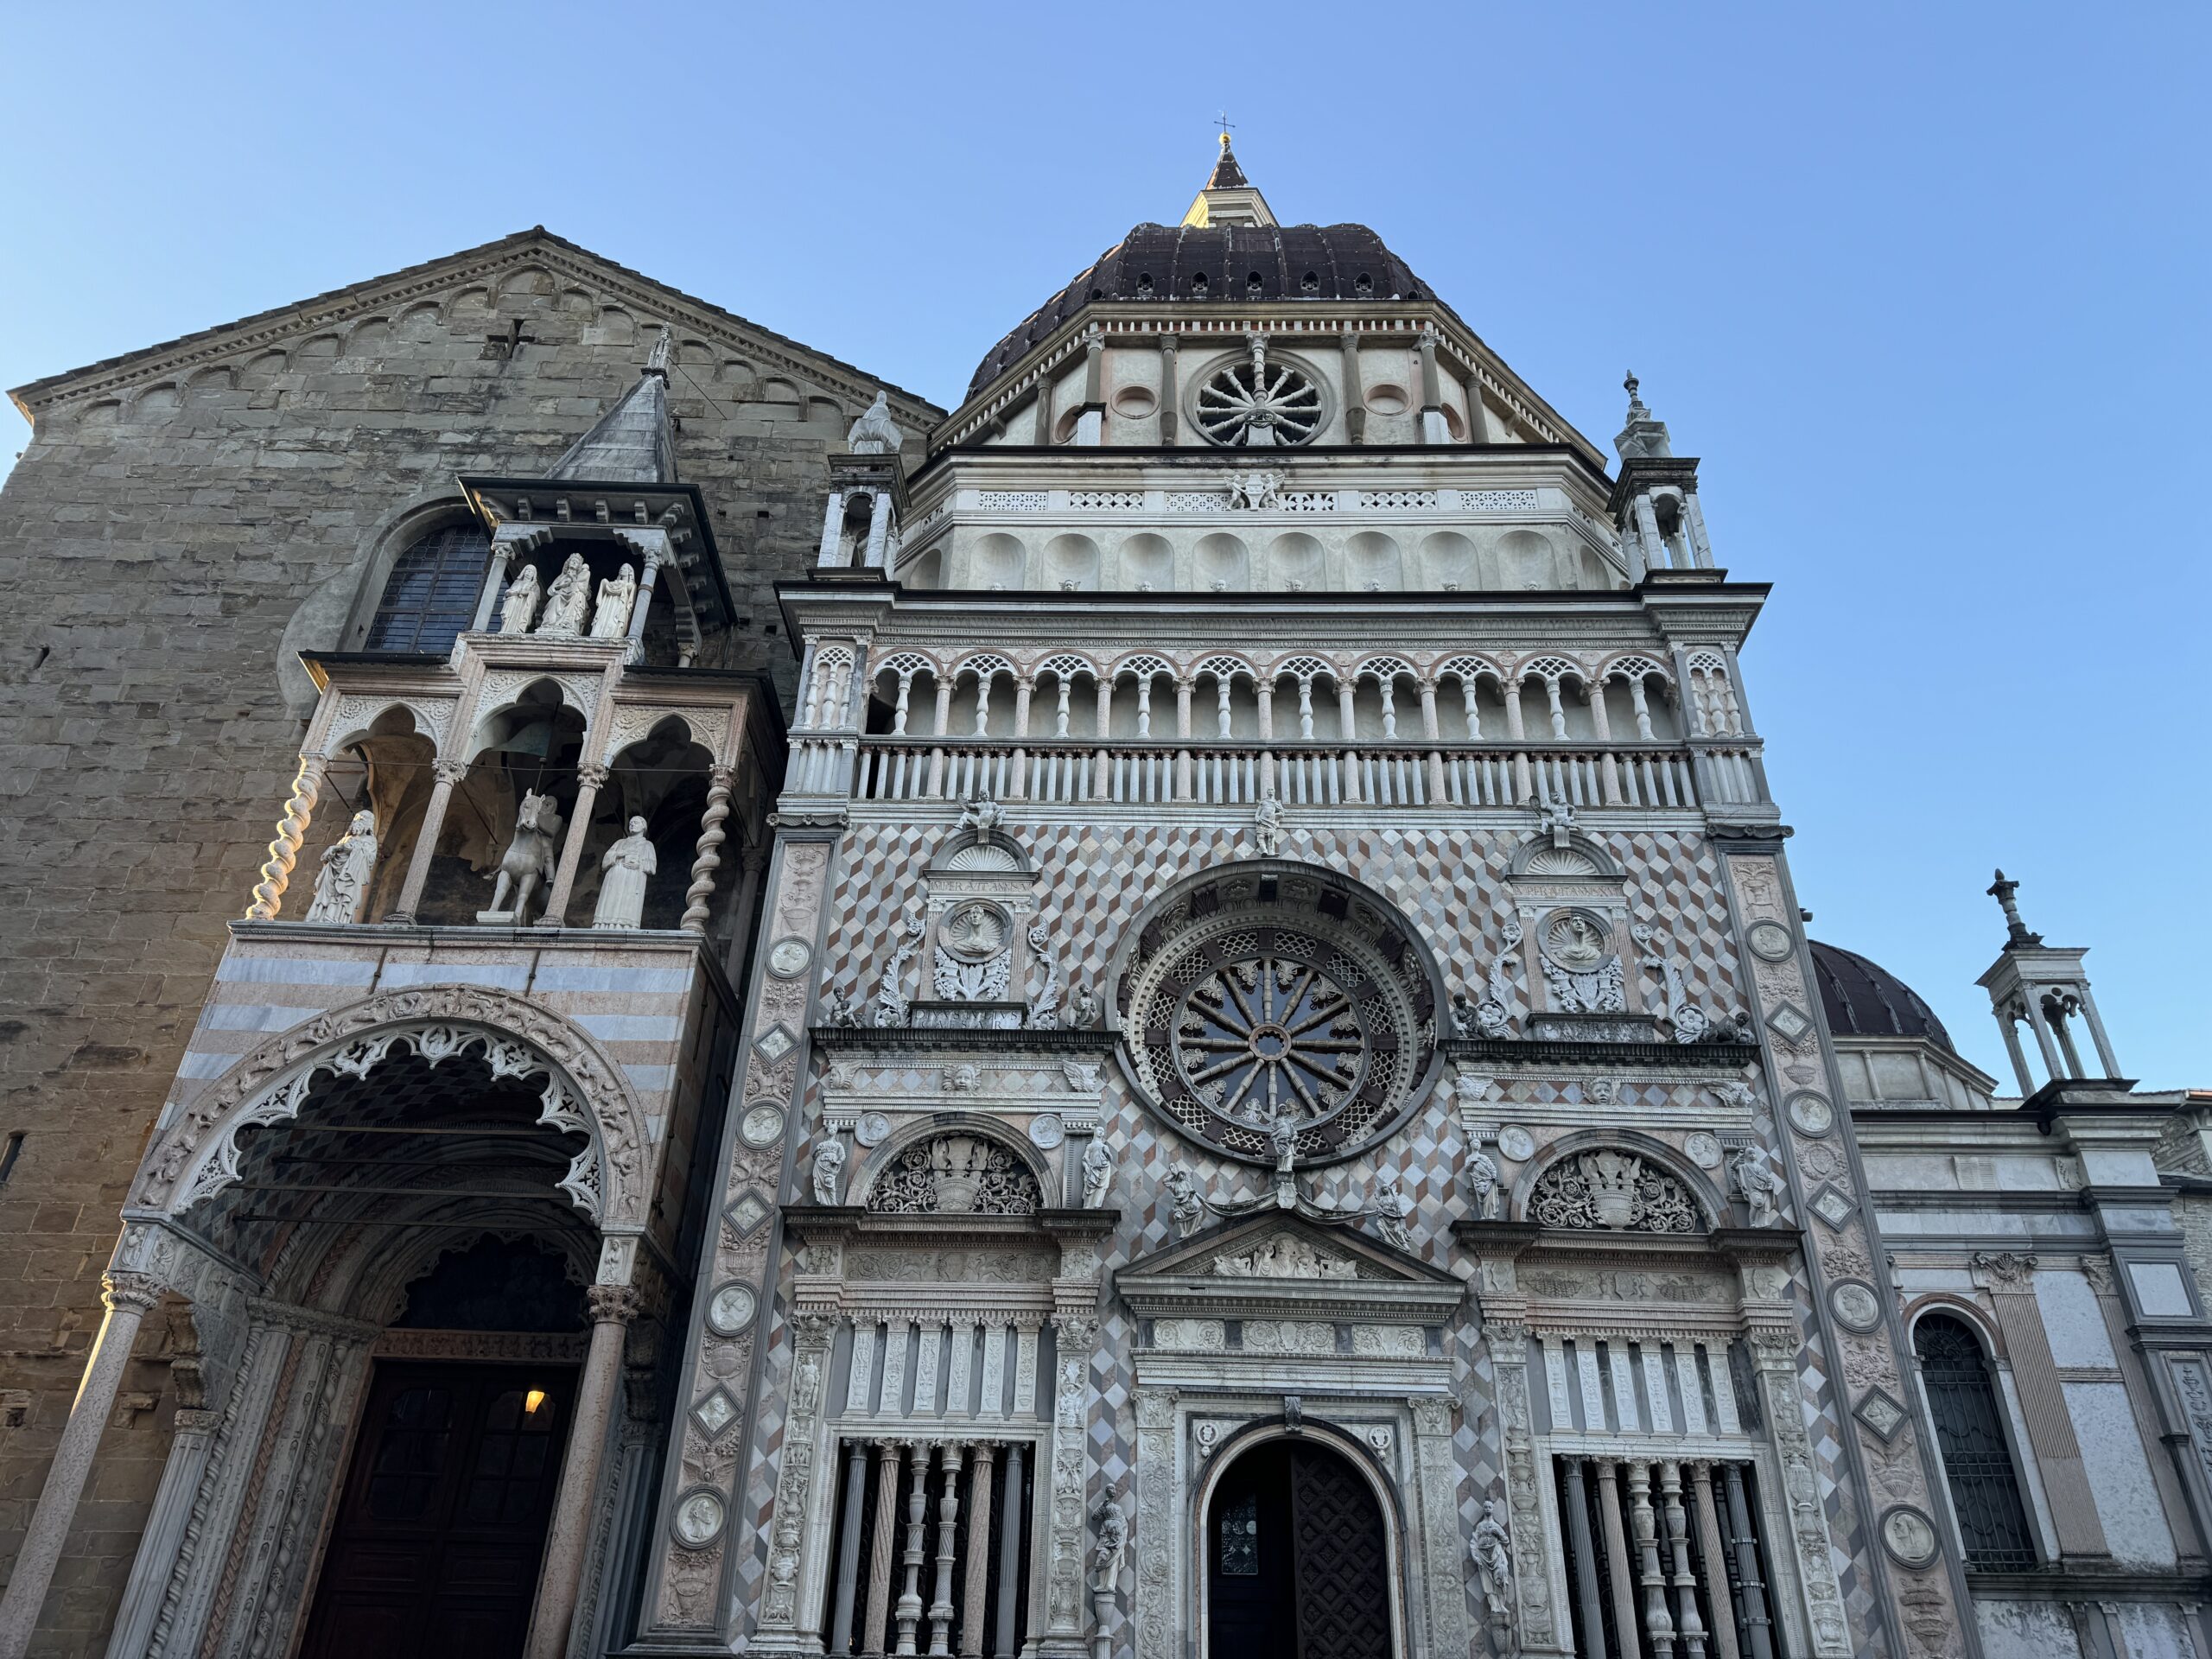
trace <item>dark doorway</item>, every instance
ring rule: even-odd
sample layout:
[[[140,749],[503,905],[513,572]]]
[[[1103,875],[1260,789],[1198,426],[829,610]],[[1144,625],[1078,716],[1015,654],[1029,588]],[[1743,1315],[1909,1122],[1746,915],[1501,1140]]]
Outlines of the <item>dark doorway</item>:
[[[426,1659],[510,1659],[522,1651],[569,1426],[575,1381],[572,1367],[405,1363],[377,1366],[315,1598],[302,1659],[365,1659],[405,1654]]]
[[[1292,1659],[1389,1659],[1392,1649],[1387,1553],[1382,1521],[1370,1483],[1341,1456],[1313,1443],[1280,1439],[1262,1445],[1236,1459],[1214,1492],[1208,1522],[1208,1598],[1210,1650],[1216,1659],[1249,1659],[1262,1654]]]

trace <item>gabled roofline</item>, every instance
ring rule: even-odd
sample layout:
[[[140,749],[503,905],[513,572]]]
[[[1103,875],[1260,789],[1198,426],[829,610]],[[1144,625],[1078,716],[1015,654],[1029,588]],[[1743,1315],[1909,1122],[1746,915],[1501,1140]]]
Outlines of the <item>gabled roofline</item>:
[[[396,283],[416,283],[454,269],[536,246],[555,250],[597,265],[614,278],[630,282],[723,324],[737,327],[853,379],[855,390],[880,388],[909,404],[908,419],[942,420],[944,411],[931,401],[823,352],[652,277],[537,226],[482,244],[167,340],[42,378],[10,390],[9,396],[27,419],[32,419],[35,405],[54,402],[62,391],[86,390],[80,383],[212,345],[233,335],[322,318],[300,318],[301,312],[339,310]]]

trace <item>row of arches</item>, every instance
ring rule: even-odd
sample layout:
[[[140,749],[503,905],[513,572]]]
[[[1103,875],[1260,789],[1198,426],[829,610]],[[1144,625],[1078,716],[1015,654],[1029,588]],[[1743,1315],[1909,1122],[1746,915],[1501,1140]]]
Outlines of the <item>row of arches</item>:
[[[1542,531],[1522,527],[1478,536],[1448,529],[1434,531],[1411,543],[1378,528],[1350,532],[1284,530],[1262,542],[1227,530],[1169,534],[1143,530],[1108,541],[1082,531],[1066,531],[1036,543],[1008,531],[993,530],[955,541],[948,581],[942,547],[931,547],[899,568],[899,580],[918,587],[950,586],[995,590],[1301,592],[1604,589],[1621,582],[1594,549],[1578,543],[1568,547]]]
[[[1222,740],[1515,741],[1659,742],[1742,734],[1742,716],[1719,652],[1699,652],[1689,659],[1692,694],[1684,708],[1669,672],[1653,657],[1624,653],[1594,670],[1565,656],[1541,655],[1508,669],[1472,654],[1450,658],[1424,673],[1401,658],[1369,658],[1349,670],[1317,655],[1294,655],[1263,668],[1230,654],[1210,657],[1185,670],[1154,653],[1133,653],[1106,669],[1077,652],[1047,657],[1026,673],[995,652],[969,657],[949,670],[918,652],[899,653],[881,662],[871,681],[866,730],[872,734],[970,739],[1210,737]],[[820,658],[803,695],[800,728],[842,721],[851,658],[842,652]]]

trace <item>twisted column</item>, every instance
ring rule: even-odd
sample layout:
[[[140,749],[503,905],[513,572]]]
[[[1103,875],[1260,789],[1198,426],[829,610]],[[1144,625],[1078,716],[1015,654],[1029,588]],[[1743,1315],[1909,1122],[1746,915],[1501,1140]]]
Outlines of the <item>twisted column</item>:
[[[868,1599],[857,1651],[880,1656],[889,1646],[890,1588],[893,1576],[894,1535],[897,1529],[898,1499],[906,1448],[898,1441],[883,1441],[875,1446],[876,1479],[875,1511],[869,1560]]]
[[[1724,1553],[1716,1514],[1710,1461],[1700,1459],[1692,1465],[1697,1526],[1707,1601],[1716,1619],[1711,1634],[1713,1650],[1719,1659],[1741,1659],[1737,1640]]]
[[[715,873],[721,862],[718,849],[727,836],[721,826],[728,816],[735,769],[727,766],[715,766],[709,772],[709,788],[696,846],[690,882],[686,893],[686,907],[678,924],[681,930],[696,934],[704,932],[715,883]]]
[[[52,1459],[0,1606],[0,1659],[22,1659],[30,1643],[40,1611],[60,1559],[103,1431],[111,1414],[142,1319],[159,1302],[160,1286],[149,1274],[112,1271],[103,1277],[104,1319],[90,1352],[80,1387]]]
[[[987,1582],[989,1559],[992,1482],[995,1452],[993,1442],[977,1442],[972,1448],[968,1540],[958,1650],[963,1659],[982,1659]]]
[[[1635,1634],[1637,1625],[1634,1592],[1636,1572],[1630,1558],[1623,1522],[1616,1465],[1609,1459],[1594,1461],[1599,1491],[1599,1507],[1608,1567],[1607,1576],[1618,1643],[1627,1653],[1633,1653],[1637,1646]]]
[[[996,1602],[997,1659],[1015,1659],[1014,1633],[1020,1564],[1020,1547],[1022,1532],[1023,1444],[1015,1440],[1007,1445],[999,1549],[999,1577]]]
[[[854,1651],[853,1630],[857,1601],[859,1557],[868,1453],[865,1445],[858,1441],[843,1441],[841,1449],[845,1465],[840,1512],[844,1518],[837,1562],[829,1652],[836,1656]]]
[[[327,763],[323,756],[302,753],[276,836],[270,843],[245,919],[272,920],[277,914],[324,779]]]
[[[1609,1659],[1604,1645],[1603,1615],[1593,1542],[1589,1522],[1587,1494],[1582,1458],[1566,1459],[1567,1528],[1574,1555],[1576,1600],[1586,1649],[1593,1659]]]

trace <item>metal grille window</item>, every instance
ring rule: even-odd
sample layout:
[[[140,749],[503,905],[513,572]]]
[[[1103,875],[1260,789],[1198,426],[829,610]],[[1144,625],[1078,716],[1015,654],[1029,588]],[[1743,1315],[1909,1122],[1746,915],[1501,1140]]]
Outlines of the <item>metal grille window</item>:
[[[480,526],[461,523],[432,532],[409,546],[393,564],[370,629],[366,646],[369,651],[443,652],[472,621],[489,560],[489,541]]]
[[[1961,1320],[1940,1313],[1922,1319],[1915,1332],[1915,1344],[1968,1567],[1993,1571],[2018,1571],[2035,1567],[2037,1559],[1981,1343]]]

